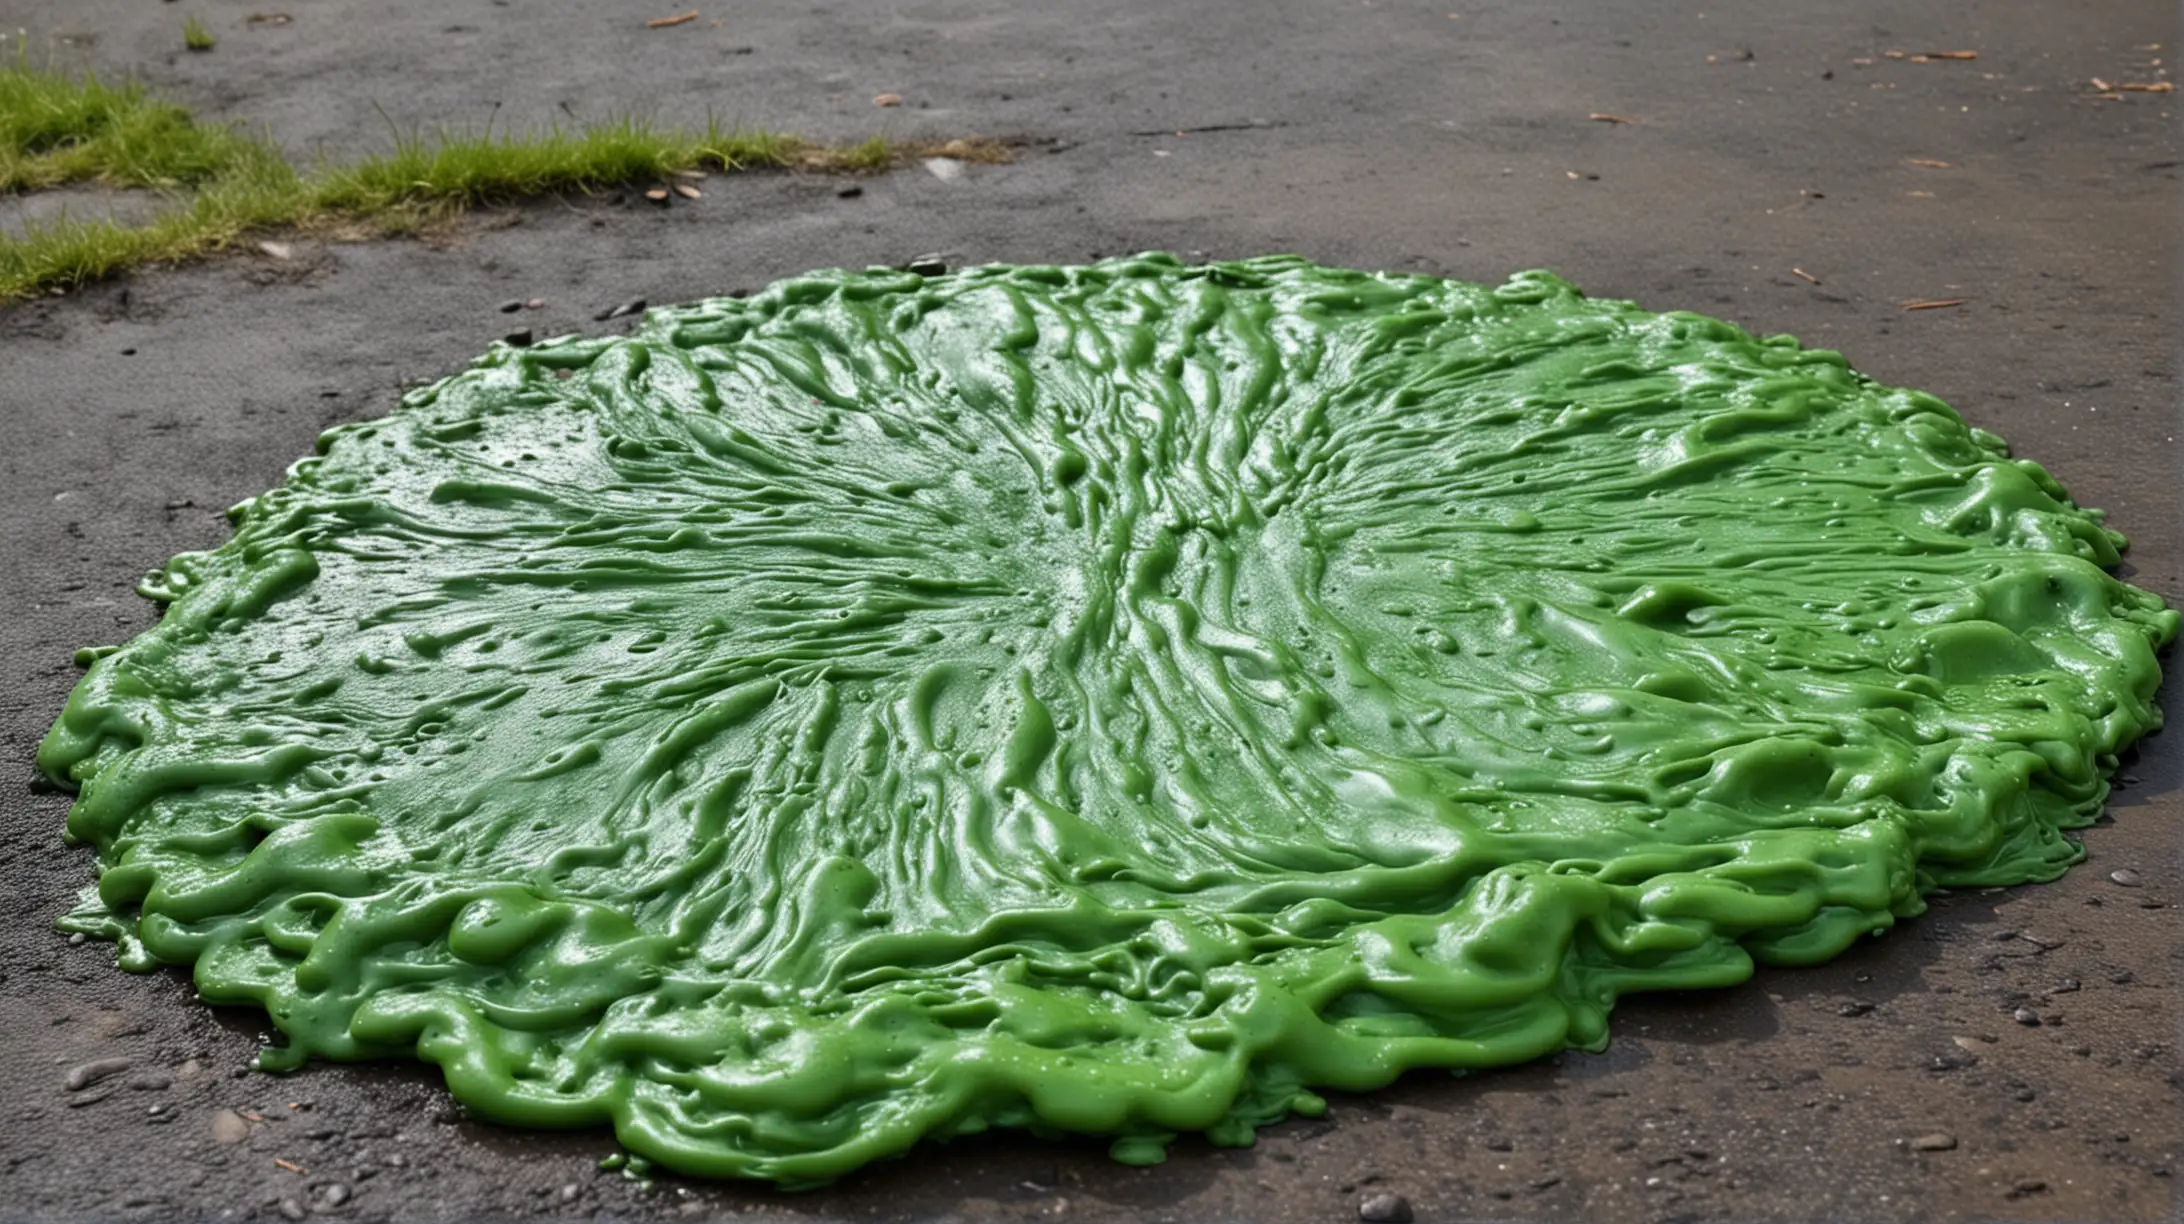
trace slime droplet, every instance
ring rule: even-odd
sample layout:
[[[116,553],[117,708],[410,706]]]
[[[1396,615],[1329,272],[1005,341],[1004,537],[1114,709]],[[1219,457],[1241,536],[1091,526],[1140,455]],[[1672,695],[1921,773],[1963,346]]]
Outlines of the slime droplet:
[[[1830,354],[1702,317],[1589,299],[1540,272],[1495,288],[1266,259],[1198,268],[1155,255],[1090,267],[812,274],[742,299],[653,312],[634,337],[503,347],[380,419],[338,428],[276,488],[237,510],[235,538],[148,581],[165,619],[91,666],[40,753],[45,772],[80,788],[67,830],[99,851],[99,883],[69,925],[121,940],[126,965],[189,964],[207,1001],[261,1005],[288,1040],[269,1065],[411,1053],[436,1063],[472,1112],[519,1125],[613,1124],[630,1151],[681,1171],[813,1184],[930,1139],[1005,1126],[1111,1135],[1119,1159],[1151,1162],[1180,1131],[1246,1144],[1254,1127],[1418,1067],[1483,1067],[1601,1043],[1620,993],[1736,983],[1761,962],[1812,964],[1920,909],[1927,888],[2052,879],[2080,854],[2063,832],[2097,815],[2116,753],[2155,725],[2156,649],[2176,634],[2176,613],[2109,575],[2122,537],[1930,395],[1874,385]]]

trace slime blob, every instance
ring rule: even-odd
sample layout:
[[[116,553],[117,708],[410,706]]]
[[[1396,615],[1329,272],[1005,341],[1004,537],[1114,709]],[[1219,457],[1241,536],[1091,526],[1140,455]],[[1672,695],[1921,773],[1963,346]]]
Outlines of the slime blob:
[[[647,317],[634,336],[500,348],[382,418],[332,429],[280,487],[238,506],[230,542],[175,559],[141,589],[167,609],[154,628],[95,658],[39,754],[44,772],[78,790],[67,832],[97,849],[101,875],[67,925],[119,940],[124,965],[188,964],[206,1001],[260,1005],[287,1040],[264,1063],[411,1055],[436,1063],[471,1112],[521,1126],[611,1125],[629,1150],[682,1172],[814,1185],[927,1140],[1005,1127],[1111,1136],[1119,1159],[1152,1161],[1178,1132],[1248,1144],[1255,1128],[1418,1068],[1480,1068],[1603,1043],[1620,994],[1735,984],[1761,963],[1812,964],[1921,910],[1926,889],[2053,879],[2075,860],[2121,750],[2156,725],[2157,650],[2177,633],[2177,614],[2108,574],[2122,541],[2044,472],[1927,394],[1875,385],[1829,353],[1699,316],[1589,299],[1543,272],[1491,287],[1266,259],[1199,267],[1148,255],[1089,266],[821,273]]]

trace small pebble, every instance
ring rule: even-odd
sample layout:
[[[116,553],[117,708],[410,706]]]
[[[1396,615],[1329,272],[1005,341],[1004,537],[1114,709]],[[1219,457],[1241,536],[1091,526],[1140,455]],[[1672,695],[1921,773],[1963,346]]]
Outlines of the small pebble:
[[[1954,1150],[1959,1145],[1955,1136],[1944,1132],[1934,1132],[1917,1136],[1909,1140],[1910,1149],[1917,1152],[1937,1152]]]
[[[545,299],[535,298],[528,300],[525,304],[526,308],[535,310],[545,307]]]
[[[301,1221],[307,1218],[308,1212],[301,1202],[292,1197],[284,1197],[279,1201],[277,1209],[280,1215],[291,1221]]]
[[[502,313],[514,313],[524,308],[524,302],[520,300],[509,300],[500,304],[498,310]]]
[[[839,198],[847,199],[860,197],[865,193],[862,186],[851,184],[837,189],[835,194]]]
[[[2109,873],[2109,879],[2118,886],[2129,888],[2135,888],[2140,887],[2142,883],[2140,875],[2134,870],[2127,868],[2122,868]]]
[[[1366,1196],[1358,1206],[1358,1218],[1368,1224],[1406,1224],[1413,1219],[1412,1209],[1407,1199],[1400,1195],[1383,1192]]]
[[[594,315],[594,321],[605,321],[633,314],[640,313],[646,309],[647,303],[645,299],[637,298],[625,302]]]
[[[2041,1192],[2047,1190],[2047,1183],[2042,1179],[2028,1178],[2016,1180],[2013,1187],[2014,1192],[2020,1194],[2029,1194]]]
[[[2030,1008],[2021,1007],[2012,1012],[2012,1017],[2017,1023],[2030,1027],[2035,1027],[2041,1024],[2041,1017]]]
[[[558,1195],[559,1200],[564,1203],[571,1203],[577,1200],[581,1194],[581,1187],[575,1183],[565,1183],[559,1188]]]
[[[933,277],[945,274],[948,268],[944,259],[936,253],[914,257],[903,266],[904,270],[921,276]]]
[[[231,1145],[243,1142],[249,1135],[249,1123],[231,1109],[220,1109],[213,1113],[210,1120],[210,1135],[214,1142],[224,1145]]]
[[[83,1063],[71,1069],[65,1077],[64,1084],[68,1091],[79,1091],[112,1076],[127,1070],[132,1064],[132,1059],[125,1057],[115,1057]]]
[[[337,1208],[348,1202],[351,1196],[350,1188],[345,1183],[335,1182],[325,1187],[321,1194],[321,1201],[326,1207]]]
[[[72,946],[81,946],[86,943],[88,939],[87,935],[81,932],[77,932],[70,935],[67,942]]]
[[[534,342],[534,334],[531,328],[523,328],[509,332],[502,337],[503,343],[519,348],[528,347]]]

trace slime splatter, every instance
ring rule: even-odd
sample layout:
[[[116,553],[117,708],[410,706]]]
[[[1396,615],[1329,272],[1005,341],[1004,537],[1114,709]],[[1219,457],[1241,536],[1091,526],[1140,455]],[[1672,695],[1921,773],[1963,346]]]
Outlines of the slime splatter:
[[[1257,1126],[1419,1067],[1476,1068],[1602,1043],[1619,994],[1736,983],[1759,962],[1812,964],[1920,909],[1923,889],[2052,879],[2080,854],[2063,832],[2096,816],[2118,751],[2155,726],[2156,649],[2176,634],[2177,614],[2105,573],[2122,541],[2043,472],[1924,393],[1876,386],[1827,353],[1688,313],[1651,314],[1528,272],[1497,288],[1267,259],[1199,267],[1155,255],[1090,266],[819,274],[649,317],[635,336],[499,349],[381,419],[333,429],[280,487],[237,508],[233,540],[147,580],[165,619],[93,663],[39,755],[45,772],[80,789],[67,831],[98,849],[102,874],[72,923],[121,940],[125,964],[188,963],[206,1000],[261,1004],[287,1040],[269,1064],[415,1053],[477,1114],[527,1126],[611,1123],[629,1149],[684,1172],[815,1184],[917,1143],[1002,1126],[1113,1136],[1119,1159],[1152,1160],[1179,1131],[1245,1144]]]

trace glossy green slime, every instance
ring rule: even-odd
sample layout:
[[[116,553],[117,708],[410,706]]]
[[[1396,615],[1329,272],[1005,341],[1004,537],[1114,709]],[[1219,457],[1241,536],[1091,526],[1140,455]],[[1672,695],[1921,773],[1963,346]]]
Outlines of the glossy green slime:
[[[2156,649],[2176,635],[2177,614],[2105,573],[2122,541],[2045,473],[1925,394],[1876,386],[1827,353],[1688,313],[1651,314],[1528,272],[1497,288],[1267,259],[1194,268],[1151,255],[1088,267],[812,274],[741,299],[652,313],[636,336],[499,349],[380,420],[333,429],[283,486],[237,508],[235,538],[146,582],[165,619],[94,662],[39,754],[47,774],[81,788],[67,830],[98,848],[103,874],[72,924],[120,939],[126,964],[191,963],[204,999],[261,1004],[289,1041],[268,1064],[416,1053],[479,1115],[525,1125],[613,1124],[628,1149],[685,1172],[815,1184],[928,1139],[1008,1126],[1114,1135],[1119,1159],[1152,1161],[1177,1131],[1242,1145],[1258,1126],[1419,1067],[1478,1068],[1601,1043],[1620,993],[1738,983],[1757,961],[1807,965],[1920,910],[1923,889],[2052,879],[2081,853],[2062,832],[2096,816],[2118,751],[2155,726]]]

